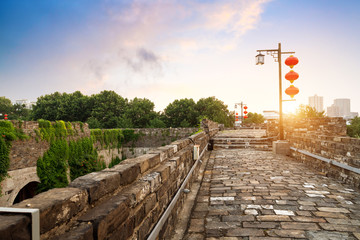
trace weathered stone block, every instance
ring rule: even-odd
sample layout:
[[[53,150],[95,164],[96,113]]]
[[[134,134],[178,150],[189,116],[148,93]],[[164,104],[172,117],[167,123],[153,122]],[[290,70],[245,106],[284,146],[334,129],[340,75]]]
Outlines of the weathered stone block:
[[[73,181],[68,187],[74,187],[88,190],[89,198],[89,202],[92,203],[96,201],[105,195],[110,193],[116,190],[120,185],[120,175],[116,172],[108,172],[104,171],[100,172],[94,172],[78,178]]]
[[[93,225],[91,224],[85,223],[81,223],[80,225],[75,228],[71,229],[70,231],[63,234],[53,239],[56,240],[93,240]]]
[[[107,237],[107,239],[112,240],[126,240],[133,234],[135,226],[135,221],[134,217],[132,217],[130,218],[112,233]]]
[[[0,215],[0,239],[3,240],[30,240],[31,238],[31,230],[30,223],[31,221],[29,217],[24,215]]]
[[[153,172],[143,177],[142,180],[148,182],[150,184],[150,188],[151,192],[155,192],[161,185],[161,177],[160,173],[156,172]]]
[[[130,210],[129,206],[130,200],[125,196],[120,195],[116,195],[105,202],[86,212],[86,214],[81,217],[78,221],[85,222],[92,222],[94,227],[94,234],[96,237],[96,239],[106,239],[109,234],[113,232],[122,224],[123,224],[130,214]]]
[[[128,159],[123,162],[124,164],[131,163],[138,163],[140,167],[140,172],[143,173],[159,164],[160,162],[160,154],[158,153],[149,153],[135,158],[133,159]]]
[[[131,206],[134,207],[137,205],[148,196],[151,192],[150,183],[146,181],[140,181],[138,182],[137,182],[129,188],[122,192],[122,194],[129,197]]]
[[[288,141],[280,140],[273,142],[273,153],[278,154],[289,156],[290,154],[290,145]]]
[[[159,173],[161,177],[161,181],[163,182],[167,180],[169,178],[170,172],[170,165],[168,164],[164,164],[154,169],[154,171]]]
[[[37,195],[33,198],[25,200],[17,204],[13,205],[13,207],[20,208],[25,208],[28,206],[31,208],[36,208],[40,209],[40,232],[44,233],[50,230],[56,226],[58,226],[72,218],[75,215],[84,209],[88,202],[88,195],[86,191],[81,189],[68,187],[70,188],[60,188],[52,189],[46,192]]]
[[[146,215],[153,209],[157,202],[157,198],[155,193],[153,193],[147,197],[144,201],[145,201],[144,205],[145,209],[145,215]]]
[[[140,175],[140,171],[141,171],[139,163],[132,163],[128,164],[120,164],[108,169],[102,171],[109,172],[118,172],[120,175],[120,185],[122,186],[127,185],[135,181]]]

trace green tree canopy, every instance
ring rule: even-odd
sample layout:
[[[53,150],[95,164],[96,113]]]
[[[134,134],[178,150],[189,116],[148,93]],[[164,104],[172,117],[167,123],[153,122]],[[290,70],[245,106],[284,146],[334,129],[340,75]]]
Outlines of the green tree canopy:
[[[259,124],[264,123],[265,119],[263,115],[261,114],[249,112],[247,115],[249,117],[243,120],[245,121],[242,121],[246,124],[247,123],[254,123]]]
[[[130,119],[131,119],[132,125],[133,127],[138,128],[144,127],[149,125],[151,120],[155,118],[157,114],[154,110],[154,103],[149,100],[150,99],[142,98],[137,98],[135,97],[134,99],[130,101],[127,108],[126,109],[125,114],[125,118]]]
[[[197,125],[197,119],[199,115],[199,114],[196,109],[196,104],[193,99],[189,99],[185,98],[185,99],[176,100],[169,104],[164,110],[164,118],[166,123],[168,127],[193,127]]]
[[[4,114],[8,114],[13,111],[13,106],[11,100],[5,97],[0,97],[0,113]]]
[[[122,116],[125,112],[128,105],[128,100],[122,97],[113,91],[109,91],[105,90],[96,95],[92,95],[90,101],[92,106],[91,117],[97,119],[100,123],[102,128],[114,128],[121,127],[123,121]]]
[[[350,121],[350,125],[347,126],[347,134],[351,137],[353,137],[360,138],[360,117],[356,117],[354,118]]]
[[[315,108],[311,107],[308,105],[300,105],[298,109],[296,110],[296,114],[295,116],[299,118],[303,118],[318,117],[325,117],[325,111],[319,112],[317,112]]]
[[[220,123],[224,124],[227,128],[233,126],[234,122],[234,114],[229,112],[228,107],[228,106],[224,104],[224,102],[218,99],[213,96],[214,97],[203,98],[198,101],[196,105],[196,110],[198,111],[199,115],[199,116],[206,117],[211,120]]]
[[[35,120],[40,119],[44,119],[52,121],[60,120],[69,121],[81,121],[85,122],[90,115],[90,106],[89,97],[84,95],[81,92],[77,91],[71,94],[65,93],[61,93],[57,92],[43,96],[39,97],[35,105],[33,106],[32,117]]]

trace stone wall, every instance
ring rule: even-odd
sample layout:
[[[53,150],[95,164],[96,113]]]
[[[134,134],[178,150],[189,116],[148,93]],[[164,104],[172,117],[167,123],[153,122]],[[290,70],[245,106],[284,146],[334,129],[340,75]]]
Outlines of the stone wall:
[[[288,119],[284,121],[284,131],[285,139],[289,141],[291,147],[309,152],[318,156],[322,157],[353,167],[360,169],[360,139],[350,137],[346,136],[346,123],[344,119],[340,118],[309,118],[311,119],[292,120],[290,123]],[[306,155],[292,150],[291,153],[296,159],[304,162],[329,176],[331,176],[355,186],[356,187],[360,188],[360,175],[353,172]],[[273,136],[277,136],[277,128],[276,123],[273,121],[267,125],[268,135]]]
[[[12,207],[25,208],[40,208],[41,239],[146,239],[175,194],[194,163],[193,156],[193,148],[195,144],[200,145],[201,150],[205,148],[210,138],[209,134],[204,131],[190,137],[175,141],[168,145],[157,148],[142,156],[124,161],[112,168],[90,174],[77,178],[66,188],[53,189],[26,200]],[[24,239],[29,239],[29,218],[25,216],[0,215],[0,239],[4,236],[11,239],[22,230]],[[159,239],[168,239],[175,224],[184,199],[186,198],[186,194],[182,193],[180,198],[160,233]],[[213,134],[217,133],[214,125],[209,131]],[[196,169],[192,175],[195,179],[197,175]]]
[[[135,128],[133,133],[139,133],[140,135],[138,140],[134,142],[130,142],[124,145],[126,147],[157,147],[166,145],[178,139],[182,139],[183,138],[188,137],[199,130],[198,128]]]

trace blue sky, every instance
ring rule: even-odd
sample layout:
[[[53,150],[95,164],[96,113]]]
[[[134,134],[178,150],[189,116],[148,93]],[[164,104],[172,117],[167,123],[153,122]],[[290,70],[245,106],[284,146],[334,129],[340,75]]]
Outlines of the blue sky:
[[[89,95],[105,90],[113,90],[126,98],[144,97],[154,101],[157,110],[161,110],[175,99],[190,98],[197,100],[203,97],[214,96],[223,101],[233,110],[236,102],[244,101],[252,112],[278,109],[278,66],[270,56],[266,56],[264,66],[255,66],[256,49],[274,49],[280,41],[284,51],[295,51],[300,63],[293,69],[301,75],[294,84],[301,92],[295,97],[297,101],[284,103],[285,110],[292,111],[298,104],[308,104],[308,97],[317,94],[324,97],[324,107],[330,106],[335,98],[351,98],[351,111],[360,112],[359,76],[357,72],[360,36],[360,1],[312,0],[293,1],[287,0],[224,0],[198,1],[182,0],[126,1],[104,0],[61,0],[1,0],[0,5],[0,94],[13,100],[25,98],[35,102],[37,97],[57,91],[70,93],[78,90]],[[290,69],[283,65],[283,76]],[[287,88],[290,84],[284,79],[283,88]]]

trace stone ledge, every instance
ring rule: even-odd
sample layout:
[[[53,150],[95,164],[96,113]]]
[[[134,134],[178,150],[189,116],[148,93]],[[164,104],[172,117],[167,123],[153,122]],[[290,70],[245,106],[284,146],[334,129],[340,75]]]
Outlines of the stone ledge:
[[[7,240],[24,240],[31,239],[30,224],[31,221],[29,217],[21,214],[17,215],[0,215],[0,239]]]
[[[133,162],[135,163],[129,163],[123,164],[121,163],[109,169],[106,169],[102,171],[105,172],[118,172],[120,175],[120,185],[123,186],[127,185],[133,182],[137,179],[140,174],[141,169],[140,168],[140,163],[139,163]]]
[[[93,225],[88,223],[82,223],[69,231],[61,235],[54,238],[54,240],[93,240]]]
[[[101,198],[105,195],[110,193],[116,190],[120,185],[120,177],[119,173],[115,172],[93,172],[75,179],[72,183],[69,184],[69,187],[74,187],[87,190],[89,197],[89,204],[93,203]]]
[[[18,208],[25,208],[28,206],[31,208],[36,208],[40,209],[40,232],[44,233],[50,230],[56,226],[58,226],[67,221],[84,209],[87,204],[88,200],[88,193],[84,190],[76,188],[71,188],[60,188],[52,189],[46,192],[37,195],[33,198],[25,200],[20,203],[13,205],[13,207]]]
[[[94,236],[96,236],[96,239],[105,239],[108,234],[113,232],[122,224],[123,224],[130,214],[130,207],[129,209],[130,200],[125,196],[120,195],[116,195],[105,202],[88,211],[82,216],[77,220],[80,222],[90,222],[93,224],[94,232]]]

